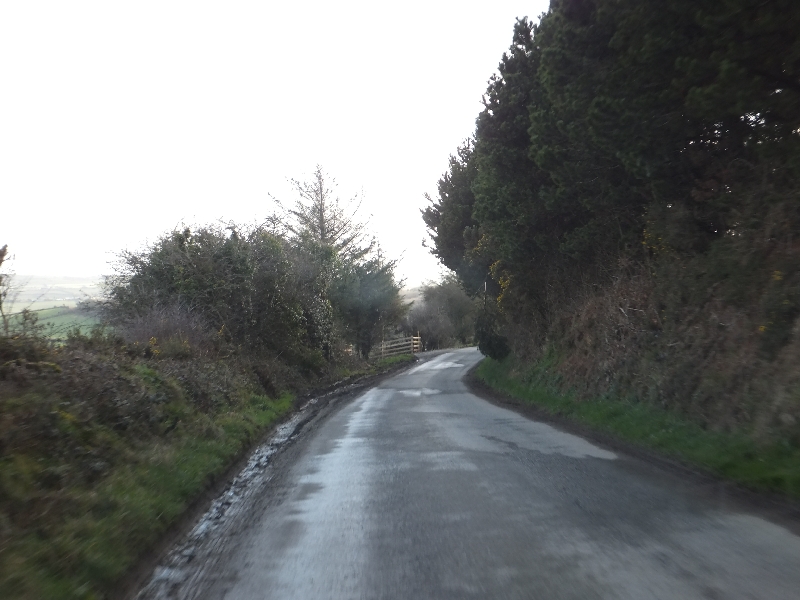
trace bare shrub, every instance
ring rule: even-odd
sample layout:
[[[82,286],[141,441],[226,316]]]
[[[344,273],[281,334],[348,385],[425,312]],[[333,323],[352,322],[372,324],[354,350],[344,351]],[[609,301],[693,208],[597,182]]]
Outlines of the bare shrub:
[[[408,315],[406,328],[410,333],[419,334],[422,338],[425,350],[431,350],[450,347],[455,344],[455,329],[447,315],[436,305],[424,301],[418,305],[414,306]]]
[[[115,324],[119,334],[128,344],[139,345],[144,349],[149,348],[173,356],[179,356],[193,352],[207,353],[218,347],[218,336],[211,329],[201,316],[178,304],[162,305],[158,304],[140,314],[127,318]]]

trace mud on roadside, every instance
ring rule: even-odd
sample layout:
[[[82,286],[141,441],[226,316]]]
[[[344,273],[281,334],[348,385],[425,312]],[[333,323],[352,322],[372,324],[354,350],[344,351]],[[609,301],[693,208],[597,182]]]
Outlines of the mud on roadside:
[[[268,431],[213,481],[206,489],[187,509],[181,518],[167,530],[158,543],[120,583],[111,600],[155,600],[196,597],[191,584],[216,563],[226,550],[227,542],[238,529],[237,522],[252,504],[255,496],[273,479],[272,465],[301,435],[307,433],[332,412],[356,397],[364,390],[414,365],[416,361],[394,365],[382,372],[352,380],[348,379],[315,391],[306,393],[298,399],[299,408],[282,423]]]

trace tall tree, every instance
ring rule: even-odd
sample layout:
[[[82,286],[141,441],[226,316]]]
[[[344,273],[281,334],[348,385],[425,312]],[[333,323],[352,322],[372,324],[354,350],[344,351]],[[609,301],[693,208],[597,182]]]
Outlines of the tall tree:
[[[383,326],[393,328],[398,324],[406,309],[399,297],[400,285],[394,277],[395,261],[384,261],[377,241],[366,238],[367,223],[356,220],[361,201],[356,197],[344,202],[335,194],[335,181],[328,177],[321,166],[317,166],[311,179],[307,181],[292,180],[298,195],[293,208],[286,209],[279,219],[290,234],[302,289],[309,290],[313,302],[306,303],[306,320],[313,324],[313,330],[322,336],[319,340],[324,351],[330,355],[335,331],[339,331],[345,340],[353,344],[362,356],[367,357]]]
[[[317,165],[310,180],[302,181],[291,179],[292,183],[298,196],[291,208],[284,208],[284,214],[281,220],[288,231],[301,243],[309,243],[331,248],[337,254],[355,260],[364,256],[371,250],[372,244],[366,238],[366,222],[361,222],[356,219],[361,203],[360,197],[356,196],[347,201],[342,201],[335,193],[336,182],[326,174],[321,166]]]
[[[431,245],[431,251],[440,261],[444,265],[457,273],[467,290],[474,294],[483,288],[484,283],[489,275],[489,264],[476,248],[480,237],[479,225],[473,216],[475,197],[472,190],[472,186],[477,174],[477,163],[474,151],[474,140],[467,140],[458,149],[455,155],[450,155],[448,171],[438,181],[438,194],[436,200],[426,195],[429,205],[422,211],[422,218],[428,229]]]

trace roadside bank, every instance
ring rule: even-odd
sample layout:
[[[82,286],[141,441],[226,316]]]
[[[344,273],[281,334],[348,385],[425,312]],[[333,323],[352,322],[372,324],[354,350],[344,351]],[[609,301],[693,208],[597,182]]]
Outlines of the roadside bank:
[[[109,598],[121,595],[154,558],[204,509],[246,461],[251,451],[280,425],[300,413],[314,413],[312,399],[356,388],[409,363],[354,365],[318,376],[306,375],[303,385],[283,386],[280,381],[300,382],[299,377],[277,363],[236,355],[221,357],[167,351],[143,353],[110,337],[76,335],[65,345],[56,347],[39,338],[5,338],[0,354],[13,357],[0,365],[0,598],[9,599]],[[305,424],[302,418],[294,426],[300,428]]]
[[[509,357],[502,361],[486,358],[467,376],[468,383],[474,392],[490,401],[508,406],[532,417],[551,422],[578,434],[669,467],[680,469],[699,477],[712,477],[727,481],[759,494],[768,502],[786,503],[786,510],[800,516],[800,450],[787,440],[774,440],[768,444],[757,444],[743,432],[710,431],[669,411],[648,404],[608,396],[589,400],[580,400],[570,393],[561,391],[555,382],[549,379],[546,365],[524,365]]]

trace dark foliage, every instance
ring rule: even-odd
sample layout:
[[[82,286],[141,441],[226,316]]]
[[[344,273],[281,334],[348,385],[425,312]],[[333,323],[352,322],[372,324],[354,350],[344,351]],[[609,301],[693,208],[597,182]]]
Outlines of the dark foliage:
[[[537,25],[522,18],[514,27],[512,44],[489,83],[473,140],[458,151],[423,217],[431,233],[433,252],[473,290],[481,289],[483,277],[497,316],[477,328],[481,347],[496,355],[496,335],[505,336],[518,353],[535,355],[547,346],[558,346],[569,357],[577,327],[598,327],[574,312],[609,303],[606,291],[628,289],[620,280],[636,281],[646,328],[635,332],[642,344],[646,332],[657,357],[672,352],[657,349],[669,339],[672,349],[703,314],[710,323],[721,310],[739,311],[743,347],[759,347],[753,361],[779,361],[793,343],[800,303],[797,243],[800,228],[800,4],[786,0],[556,0]],[[672,392],[704,394],[701,373],[690,386],[667,383],[676,372],[656,364],[649,379],[664,382],[645,392],[667,403]],[[599,357],[595,360],[603,381],[629,390],[638,375],[620,376]],[[719,331],[704,330],[702,346],[709,352]],[[613,329],[586,337],[626,339]],[[628,306],[621,299],[616,311],[628,320]],[[644,368],[633,354],[624,360]]]

